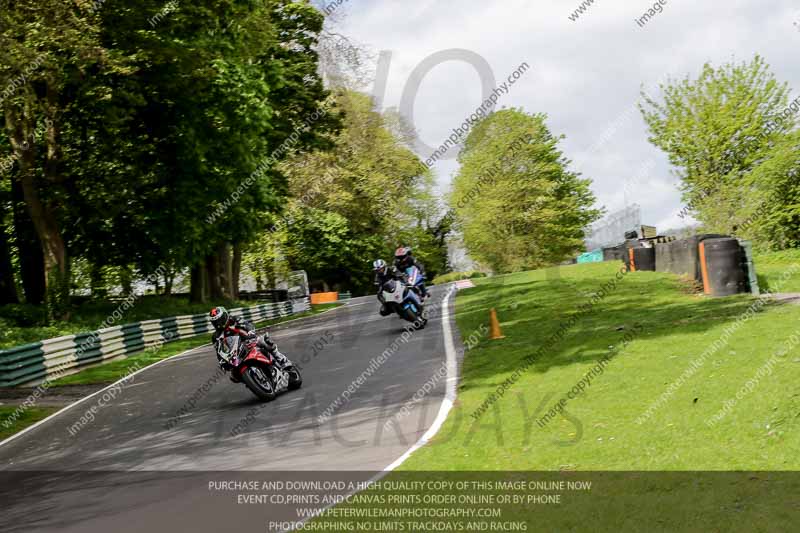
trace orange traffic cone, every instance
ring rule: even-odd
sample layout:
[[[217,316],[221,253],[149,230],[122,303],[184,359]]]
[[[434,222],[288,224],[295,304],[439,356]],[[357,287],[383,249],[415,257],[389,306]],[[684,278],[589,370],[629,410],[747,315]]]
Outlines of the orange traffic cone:
[[[502,333],[499,322],[497,316],[496,310],[493,307],[490,311],[490,333],[489,340],[497,340],[505,338],[505,337]]]

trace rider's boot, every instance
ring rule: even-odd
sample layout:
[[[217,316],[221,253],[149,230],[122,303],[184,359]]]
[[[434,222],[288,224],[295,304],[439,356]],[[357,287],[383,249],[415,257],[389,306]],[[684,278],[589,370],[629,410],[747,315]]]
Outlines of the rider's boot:
[[[259,339],[259,345],[266,354],[270,355],[281,369],[288,367],[294,365],[286,356],[279,351],[276,344],[270,339],[268,335],[265,335]]]

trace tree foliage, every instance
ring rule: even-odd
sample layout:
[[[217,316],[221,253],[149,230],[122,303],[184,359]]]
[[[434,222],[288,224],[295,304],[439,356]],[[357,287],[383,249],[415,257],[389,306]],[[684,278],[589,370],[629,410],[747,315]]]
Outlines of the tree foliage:
[[[507,109],[492,114],[478,123],[468,137],[459,158],[461,168],[454,181],[450,202],[465,245],[473,259],[496,272],[510,272],[539,267],[563,261],[583,248],[584,229],[601,214],[593,207],[595,199],[589,188],[590,181],[568,170],[568,161],[558,147],[561,137],[554,136],[547,128],[543,114],[528,114],[518,109]]]
[[[163,0],[49,1],[0,1],[0,110],[5,118],[0,147],[9,147],[14,165],[2,165],[11,190],[19,185],[22,214],[14,217],[17,253],[22,259],[30,247],[41,247],[49,294],[59,301],[54,313],[64,316],[64,288],[69,286],[71,262],[87,260],[95,273],[112,266],[128,272],[133,266],[142,277],[166,266],[170,278],[191,266],[200,298],[237,295],[238,250],[258,235],[266,219],[260,214],[279,211],[288,192],[286,179],[277,164],[291,153],[325,147],[340,118],[334,108],[317,113],[327,98],[318,70],[317,42],[324,16],[307,1],[270,0],[181,2],[167,12]],[[27,224],[37,228],[33,239],[23,238]],[[213,223],[207,223],[207,214],[223,205]]]
[[[371,263],[378,257],[388,258],[396,247],[402,244],[414,247],[418,255],[435,274],[444,268],[445,244],[433,238],[431,228],[436,209],[431,193],[432,181],[427,169],[393,132],[385,117],[373,110],[372,100],[367,95],[342,89],[333,97],[345,116],[342,130],[329,136],[332,149],[298,153],[282,165],[281,169],[288,177],[292,200],[282,222],[264,238],[270,238],[275,245],[252,250],[244,256],[247,264],[268,264],[276,245],[281,248],[290,268],[306,270],[313,286],[323,289],[338,287],[364,292],[372,289]]]
[[[681,180],[684,199],[707,230],[755,238],[762,245],[779,247],[800,245],[800,206],[797,201],[798,169],[797,100],[790,104],[788,85],[779,82],[761,57],[756,56],[751,62],[730,63],[717,67],[706,64],[696,79],[671,80],[661,86],[662,94],[659,100],[643,94],[642,114],[650,132],[649,140],[667,153]]]

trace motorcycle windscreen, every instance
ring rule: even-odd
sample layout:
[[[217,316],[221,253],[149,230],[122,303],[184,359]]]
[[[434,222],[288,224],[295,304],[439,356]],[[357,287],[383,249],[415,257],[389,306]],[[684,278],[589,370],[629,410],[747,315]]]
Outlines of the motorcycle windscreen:
[[[383,291],[390,294],[394,294],[397,286],[397,283],[393,280],[389,280],[384,283],[383,287]]]
[[[226,336],[220,344],[220,350],[226,359],[229,361],[238,353],[239,349],[240,338],[237,336]]]
[[[418,268],[413,266],[406,269],[406,277],[407,275],[409,285],[414,286],[418,284],[420,280],[420,274]]]

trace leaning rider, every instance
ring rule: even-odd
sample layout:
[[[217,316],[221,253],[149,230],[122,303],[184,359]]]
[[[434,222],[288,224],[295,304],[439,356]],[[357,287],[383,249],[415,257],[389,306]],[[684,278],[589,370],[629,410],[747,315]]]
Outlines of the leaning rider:
[[[425,270],[423,265],[413,257],[411,247],[399,247],[395,253],[395,266],[400,273],[405,273],[407,269],[413,266],[417,268],[420,276],[420,280],[417,285],[418,288],[423,299],[427,299],[429,295],[424,283],[425,275]]]
[[[393,278],[392,274],[389,270],[387,263],[382,259],[378,259],[373,262],[373,269],[375,276],[374,284],[378,289],[379,293],[384,283]]]
[[[214,307],[209,314],[210,318],[215,330],[212,336],[212,343],[216,348],[221,337],[226,336],[238,335],[244,339],[251,339],[256,338],[258,347],[264,354],[272,356],[281,368],[291,364],[288,358],[279,351],[267,332],[262,336],[258,336],[252,323],[241,317],[232,317],[225,307]],[[216,353],[220,367],[227,371],[233,367],[217,348]]]
[[[373,268],[375,276],[374,284],[377,288],[378,299],[381,301],[381,305],[380,314],[383,316],[389,316],[392,312],[386,306],[382,296],[382,290],[385,283],[395,277],[389,268],[386,262],[382,259],[378,259],[373,262]]]

